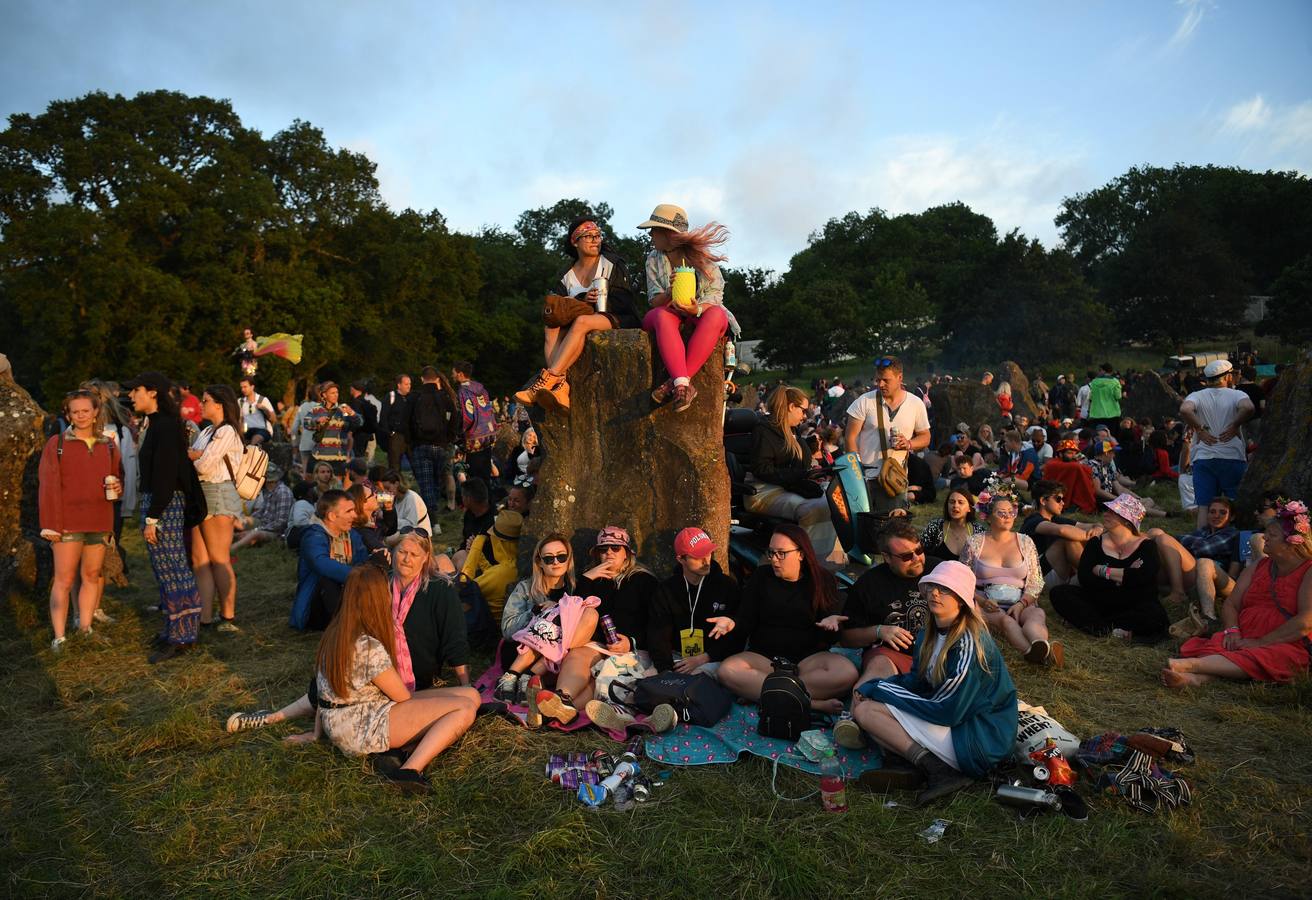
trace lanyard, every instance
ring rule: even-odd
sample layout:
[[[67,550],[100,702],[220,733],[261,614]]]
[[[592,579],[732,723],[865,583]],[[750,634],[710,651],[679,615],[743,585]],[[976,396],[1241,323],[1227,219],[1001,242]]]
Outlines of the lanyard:
[[[699,601],[700,593],[706,579],[704,578],[697,584],[697,592],[695,596],[692,593],[690,587],[685,578],[685,588],[690,610],[690,617],[689,632],[695,630],[695,612],[696,606]]]

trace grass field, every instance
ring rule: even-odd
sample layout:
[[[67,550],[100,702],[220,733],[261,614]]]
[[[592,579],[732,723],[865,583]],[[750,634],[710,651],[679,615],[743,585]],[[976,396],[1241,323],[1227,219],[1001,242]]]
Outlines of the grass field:
[[[1312,867],[1312,724],[1309,681],[1283,687],[1232,684],[1178,695],[1158,686],[1157,674],[1169,648],[1131,648],[1052,627],[1067,646],[1067,669],[1048,673],[1007,655],[1023,699],[1040,704],[1079,736],[1151,725],[1180,726],[1199,756],[1186,773],[1195,786],[1195,804],[1173,814],[1145,815],[1096,797],[1088,824],[1053,816],[1022,822],[978,788],[929,809],[884,806],[885,798],[852,790],[847,815],[826,815],[815,798],[793,803],[774,797],[769,766],[756,758],[729,765],[677,770],[651,802],[628,813],[587,811],[542,778],[548,753],[612,745],[600,733],[536,734],[489,716],[428,770],[436,790],[425,799],[402,797],[380,784],[363,761],[348,759],[326,744],[295,748],[279,742],[292,726],[232,736],[222,726],[232,710],[282,705],[305,689],[317,638],[286,628],[295,560],[277,546],[258,549],[238,557],[240,635],[206,637],[199,651],[152,669],[144,646],[156,623],[144,609],[157,595],[138,537],[129,538],[133,586],[110,594],[105,606],[119,621],[102,629],[108,643],[88,647],[73,637],[62,655],[51,655],[44,599],[12,594],[0,612],[0,724],[6,736],[0,795],[2,893],[14,897],[93,896],[792,897],[885,896],[1306,896]],[[783,768],[778,789],[788,797],[813,791],[816,779]],[[950,822],[942,842],[930,846],[918,834],[938,817]]]

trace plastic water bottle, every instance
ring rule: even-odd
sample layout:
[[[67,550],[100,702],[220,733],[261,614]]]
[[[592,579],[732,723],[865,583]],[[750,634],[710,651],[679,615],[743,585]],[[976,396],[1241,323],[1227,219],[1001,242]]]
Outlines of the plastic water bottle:
[[[845,778],[842,768],[833,750],[831,748],[822,758],[820,764],[820,788],[822,803],[825,811],[839,813],[848,811],[848,804],[846,799]]]

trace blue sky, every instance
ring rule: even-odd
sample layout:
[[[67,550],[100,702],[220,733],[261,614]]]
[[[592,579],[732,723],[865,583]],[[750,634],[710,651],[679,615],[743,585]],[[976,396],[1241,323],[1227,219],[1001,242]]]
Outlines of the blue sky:
[[[993,218],[1002,233],[1014,227],[1051,245],[1058,239],[1052,220],[1063,197],[1098,186],[1135,164],[1211,163],[1312,172],[1312,3],[1222,0],[1055,3],[701,3],[619,4],[334,2],[75,2],[0,0],[0,114],[42,111],[48,102],[97,90],[127,94],[163,88],[230,99],[244,122],[270,135],[299,117],[323,128],[330,142],[365,152],[377,163],[383,196],[393,206],[440,210],[455,229],[511,224],[521,210],[576,196],[612,203],[617,228],[628,232],[661,200],[683,204],[695,223],[714,217],[731,228],[730,265],[780,267],[830,217],[875,206],[899,214],[958,199]]]

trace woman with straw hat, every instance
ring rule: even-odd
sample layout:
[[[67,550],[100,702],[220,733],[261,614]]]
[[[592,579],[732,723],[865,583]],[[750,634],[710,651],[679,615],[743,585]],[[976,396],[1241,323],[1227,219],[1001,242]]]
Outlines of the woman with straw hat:
[[[644,329],[654,334],[659,353],[670,378],[652,391],[653,401],[660,405],[673,398],[676,412],[688,409],[697,395],[690,379],[701,369],[733,321],[723,302],[724,278],[717,264],[728,259],[715,249],[728,240],[729,232],[715,221],[690,231],[686,211],[672,204],[659,204],[639,227],[649,231],[653,246],[646,259],[647,293],[651,308],[643,320]],[[695,290],[684,288],[695,281]],[[685,345],[684,333],[691,330]]]

